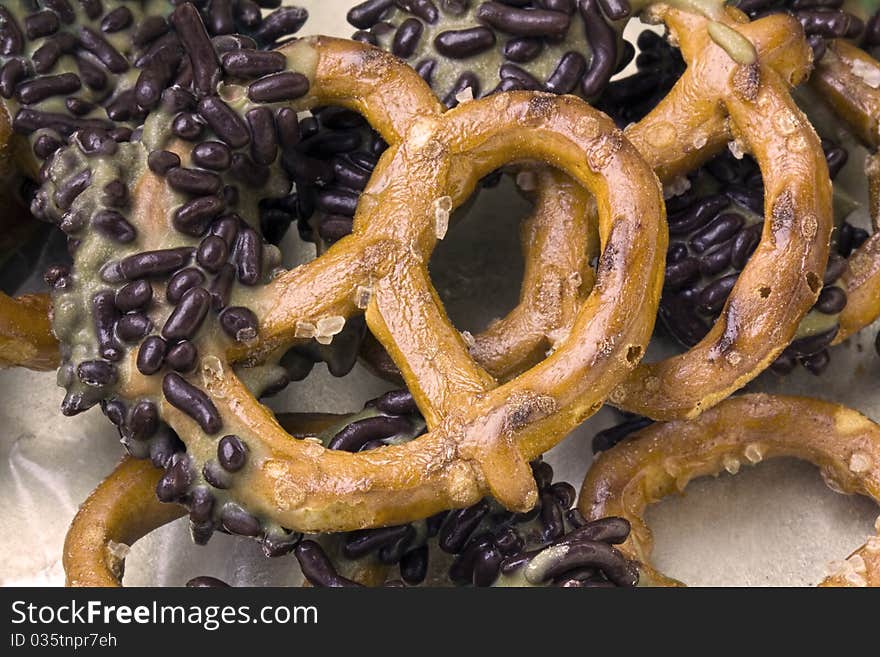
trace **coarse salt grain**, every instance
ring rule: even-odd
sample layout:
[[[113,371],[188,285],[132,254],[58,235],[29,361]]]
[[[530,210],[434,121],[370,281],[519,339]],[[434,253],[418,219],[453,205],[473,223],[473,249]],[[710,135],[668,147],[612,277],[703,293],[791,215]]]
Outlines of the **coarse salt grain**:
[[[869,455],[862,452],[854,452],[851,456],[849,463],[849,468],[853,473],[860,474],[869,471],[873,465],[873,460]]]
[[[319,319],[315,327],[315,339],[321,344],[331,344],[333,336],[341,332],[345,324],[345,318],[341,316],[327,316]]]
[[[357,308],[362,310],[367,308],[372,298],[373,292],[372,287],[360,285],[358,285],[355,292],[355,304]]]
[[[314,337],[316,333],[316,328],[313,323],[305,321],[297,321],[295,325],[295,330],[294,337],[299,338],[308,339]]]
[[[858,554],[854,554],[847,559],[848,562],[855,572],[862,574],[867,572],[866,564],[862,556]]]
[[[728,148],[732,155],[737,159],[741,159],[745,156],[745,151],[743,145],[739,141],[735,140],[728,143]]]
[[[759,445],[753,443],[748,445],[747,445],[744,451],[744,455],[751,463],[755,464],[760,462],[763,458],[763,453]]]
[[[448,230],[450,214],[452,209],[452,200],[450,196],[445,196],[439,198],[434,201],[434,232],[437,239],[443,240]]]
[[[465,103],[474,100],[474,95],[472,87],[467,86],[455,95],[455,99],[460,103]]]
[[[725,455],[722,462],[724,468],[728,473],[732,475],[736,475],[740,471],[741,463],[737,458],[730,455]]]
[[[691,181],[685,176],[678,176],[663,187],[664,199],[669,199],[680,195],[687,191],[691,188]]]
[[[867,582],[864,576],[854,571],[849,571],[844,577],[845,581],[850,584],[857,587],[867,587]]]
[[[106,547],[107,551],[111,556],[120,561],[124,561],[132,549],[127,544],[113,541],[114,540],[108,540]]]
[[[880,88],[880,68],[867,62],[856,59],[850,65],[852,72],[872,88],[876,89]]]

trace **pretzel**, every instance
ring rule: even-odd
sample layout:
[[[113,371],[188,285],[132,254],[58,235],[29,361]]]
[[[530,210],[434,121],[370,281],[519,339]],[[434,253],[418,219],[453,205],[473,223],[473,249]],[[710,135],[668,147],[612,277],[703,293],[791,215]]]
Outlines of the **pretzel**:
[[[880,314],[880,159],[876,153],[880,142],[880,88],[880,64],[863,50],[841,39],[830,42],[811,79],[811,85],[853,131],[856,136],[871,152],[866,160],[865,169],[867,175],[873,235],[850,256],[848,268],[843,277],[848,297],[847,305],[840,315],[840,328],[833,344],[839,343],[873,322]]]
[[[609,388],[640,359],[652,327],[661,282],[660,265],[664,248],[662,200],[654,176],[608,120],[575,99],[520,93],[467,104],[445,116],[428,90],[404,64],[376,50],[320,37],[288,44],[279,53],[303,66],[297,89],[310,82],[306,99],[291,103],[295,109],[334,103],[361,111],[391,145],[366,191],[352,236],[339,241],[318,259],[253,290],[248,311],[224,309],[224,330],[208,339],[184,335],[205,293],[196,291],[170,315],[162,299],[153,299],[166,338],[198,344],[198,375],[169,373],[155,377],[138,373],[133,352],[118,362],[119,348],[107,342],[96,344],[77,330],[82,321],[100,320],[99,338],[105,334],[105,313],[83,318],[76,309],[89,306],[95,287],[85,284],[56,297],[55,329],[74,355],[60,374],[68,388],[64,411],[73,414],[111,393],[129,401],[146,399],[148,418],[157,410],[197,455],[215,442],[202,434],[234,432],[249,448],[248,464],[228,482],[240,506],[216,504],[227,525],[256,532],[254,513],[291,529],[314,531],[348,529],[402,521],[453,506],[465,506],[488,492],[513,509],[529,509],[537,496],[526,460],[546,449],[599,406]],[[481,176],[510,159],[548,159],[584,184],[599,198],[601,235],[604,248],[594,293],[583,306],[570,338],[545,362],[501,388],[468,356],[464,340],[447,322],[428,281],[425,263],[449,208],[461,202]],[[292,440],[246,390],[228,363],[255,363],[306,336],[331,337],[357,308],[358,292],[370,291],[366,320],[400,365],[432,431],[409,444],[357,455],[329,452],[307,442]],[[146,151],[138,143],[124,149],[139,177],[132,210],[124,218],[143,236],[136,248],[114,245],[116,260],[107,263],[102,255],[110,241],[94,231],[84,231],[76,262],[85,274],[100,261],[106,262],[98,288],[130,282],[158,261],[141,253],[170,243],[149,226],[167,225],[171,202],[160,173],[145,172]],[[171,213],[174,240],[182,229],[195,234],[201,203],[219,203],[210,197],[197,197]],[[240,143],[219,116],[229,117],[219,100],[202,101],[214,128]],[[163,146],[160,121],[148,119],[143,133],[149,149]],[[72,176],[69,169],[52,170],[46,193]],[[274,86],[258,81],[250,84],[250,96],[273,95]],[[162,254],[161,263],[186,261],[189,250]],[[399,312],[401,291],[407,299],[406,312]],[[93,166],[116,165],[98,156]],[[94,192],[89,187],[81,196],[84,205]]]
[[[650,562],[652,538],[644,519],[645,507],[672,493],[683,490],[696,477],[718,474],[723,468],[734,475],[742,464],[755,464],[765,459],[786,456],[803,459],[818,465],[832,489],[850,494],[859,493],[880,502],[880,426],[855,411],[839,405],[802,397],[749,394],[730,398],[693,420],[653,424],[633,434],[617,446],[597,456],[583,484],[578,507],[586,519],[615,514],[631,522],[632,532],[619,549],[630,558],[640,561],[641,583],[659,586],[679,586],[683,584],[656,571]],[[874,536],[847,558],[837,573],[823,580],[820,586],[880,586],[880,537]]]
[[[328,535],[300,543],[294,551],[307,582],[315,586],[349,586],[365,583],[360,579],[353,582],[345,573],[370,570],[387,586],[449,585],[482,587],[491,586],[630,587],[637,583],[636,566],[613,547],[624,541],[629,532],[629,524],[621,518],[604,518],[588,523],[573,506],[576,496],[576,489],[566,482],[553,481],[553,468],[540,458],[531,464],[540,492],[540,501],[528,514],[509,514],[488,498],[468,508],[438,514],[412,524],[364,530],[343,535]]]
[[[68,586],[121,586],[126,548],[155,529],[185,515],[186,511],[182,506],[160,503],[155,494],[155,488],[163,473],[148,461],[125,457],[108,478],[103,481],[82,505],[75,518],[64,544],[63,561]]]
[[[316,535],[298,542],[298,536],[286,542],[285,551],[292,548],[302,567],[306,584],[318,586],[380,586],[388,579],[390,562],[399,563],[400,575],[409,586],[423,583],[429,575],[429,547],[451,555],[448,575],[439,581],[461,585],[596,587],[635,585],[636,568],[612,546],[625,540],[630,528],[626,520],[608,517],[588,524],[572,506],[577,492],[570,484],[552,481],[553,472],[549,465],[541,461],[531,464],[541,491],[540,503],[526,515],[508,514],[486,499],[474,506],[407,525],[343,534]],[[152,492],[161,482],[161,470],[127,457],[87,500],[74,519],[65,541],[64,564],[68,586],[120,586],[128,547],[153,530],[182,516],[182,507],[157,502]],[[316,435],[325,444],[357,427],[365,413],[345,417],[293,414],[282,416],[285,426]],[[218,579],[200,577],[190,581],[187,586],[223,585]],[[412,439],[404,434],[389,438],[394,441]],[[379,417],[366,411],[366,419]],[[384,398],[374,401],[381,406]]]
[[[624,66],[632,56],[632,46],[624,54],[618,51],[619,32],[630,12],[626,2],[612,10],[595,2],[560,1],[550,7],[525,1],[515,8],[498,3],[395,3],[390,0],[371,0],[355,5],[346,15],[350,23],[359,29],[353,38],[377,45],[410,63],[450,108],[478,96],[517,89],[542,90],[558,94],[571,92],[589,98],[599,94],[618,65]],[[595,237],[584,222],[592,206],[591,198],[562,175],[530,171],[520,176],[534,202],[534,210],[523,226],[523,247],[527,269],[518,308],[476,336],[465,334],[475,359],[493,376],[505,381],[541,360],[569,330],[579,303],[589,293]],[[317,159],[297,167],[303,170],[297,185],[299,196],[315,197],[301,204],[306,214],[314,210],[307,223],[301,215],[300,226],[330,243],[350,231],[358,193],[367,170],[372,171],[374,153],[380,153],[385,145],[351,125],[356,119],[326,109],[317,115],[300,147]],[[398,369],[370,335],[361,351],[367,366],[376,374],[396,383],[401,381]],[[562,277],[563,268],[572,273]]]

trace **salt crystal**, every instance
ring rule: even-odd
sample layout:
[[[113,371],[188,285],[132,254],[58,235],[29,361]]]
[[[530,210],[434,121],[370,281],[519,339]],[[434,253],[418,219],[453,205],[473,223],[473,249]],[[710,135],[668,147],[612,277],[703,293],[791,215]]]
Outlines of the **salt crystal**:
[[[858,573],[852,571],[847,573],[844,577],[845,581],[850,584],[857,587],[867,587],[867,582],[864,576]]]
[[[854,554],[847,559],[848,562],[854,571],[858,573],[863,574],[867,572],[866,564],[862,556],[858,554]]]
[[[113,541],[114,540],[108,540],[106,547],[109,554],[120,561],[124,561],[130,552],[131,548],[127,544]]]
[[[442,240],[445,236],[448,230],[450,214],[452,209],[452,200],[450,196],[445,196],[434,200],[434,229],[435,235],[438,240]]]
[[[869,471],[873,465],[873,460],[870,455],[860,452],[854,452],[851,456],[849,463],[849,468],[853,473],[860,474]]]
[[[362,310],[367,308],[372,298],[373,290],[371,287],[360,285],[358,285],[355,292],[355,304],[357,308]]]
[[[532,171],[528,171],[524,170],[517,173],[515,180],[517,187],[524,192],[531,192],[537,189],[537,175]]]
[[[664,199],[669,199],[680,195],[687,191],[691,188],[691,181],[685,176],[678,176],[663,187]]]
[[[296,321],[295,328],[294,338],[302,338],[306,339],[314,337],[316,333],[316,328],[313,323],[305,321]]]
[[[729,150],[733,156],[737,159],[741,159],[745,156],[745,151],[743,145],[739,141],[735,140],[728,143]]]
[[[851,64],[851,68],[852,72],[872,88],[876,89],[880,88],[880,68],[862,60],[856,59]]]
[[[759,445],[753,443],[748,445],[747,445],[744,451],[744,455],[751,463],[755,464],[760,462],[763,458],[763,453]]]
[[[474,95],[472,87],[468,86],[461,90],[455,95],[455,99],[460,103],[465,103],[474,100]]]
[[[473,335],[468,331],[462,331],[461,336],[468,348],[472,348],[475,344],[475,339]]]
[[[321,344],[331,344],[333,336],[341,332],[345,324],[345,318],[341,316],[328,316],[319,319],[315,327],[315,339]]]
[[[740,470],[741,465],[740,460],[730,455],[725,455],[722,461],[724,468],[728,473],[732,475],[736,475]]]
[[[434,204],[435,209],[439,209],[444,211],[448,213],[452,211],[453,204],[451,196],[447,196],[449,195],[435,199]]]

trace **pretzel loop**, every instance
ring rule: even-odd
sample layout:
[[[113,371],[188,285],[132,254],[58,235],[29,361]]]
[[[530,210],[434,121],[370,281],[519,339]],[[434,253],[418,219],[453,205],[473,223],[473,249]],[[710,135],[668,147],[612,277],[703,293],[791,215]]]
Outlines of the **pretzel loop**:
[[[880,426],[855,411],[836,404],[800,397],[754,394],[732,397],[694,420],[652,424],[629,437],[626,441],[597,457],[584,482],[579,500],[579,509],[587,519],[616,515],[626,518],[632,525],[631,536],[619,547],[627,556],[640,561],[641,583],[660,586],[682,586],[679,582],[655,570],[650,562],[653,538],[643,516],[647,506],[672,493],[683,491],[689,482],[698,477],[717,474],[724,469],[735,474],[743,463],[756,463],[764,459],[788,456],[806,460],[820,467],[825,478],[834,489],[850,494],[861,494],[880,502]],[[880,586],[880,536],[873,536],[850,556],[842,569],[853,572],[835,574],[822,581],[821,586]]]
[[[683,354],[652,364],[642,364],[609,398],[617,407],[657,419],[692,417],[728,396],[762,371],[791,341],[802,317],[810,310],[820,292],[832,226],[831,185],[818,136],[789,95],[787,86],[800,80],[807,73],[811,55],[802,37],[793,42],[788,35],[800,29],[790,17],[772,16],[747,24],[738,12],[728,10],[719,22],[748,39],[757,54],[754,62],[739,64],[712,39],[709,19],[662,5],[653,14],[664,21],[680,44],[689,67],[670,94],[642,121],[628,129],[626,134],[665,180],[705,161],[730,139],[754,155],[761,168],[765,186],[765,223],[760,245],[741,274],[716,324],[700,343]],[[719,129],[726,121],[730,128]]]

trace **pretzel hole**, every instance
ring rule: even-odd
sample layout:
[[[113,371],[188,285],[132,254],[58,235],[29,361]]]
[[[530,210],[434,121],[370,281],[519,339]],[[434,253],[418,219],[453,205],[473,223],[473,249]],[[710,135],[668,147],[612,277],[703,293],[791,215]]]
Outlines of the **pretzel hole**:
[[[867,497],[837,495],[817,475],[817,468],[803,461],[787,458],[773,459],[748,468],[749,461],[744,454],[734,465],[733,459],[724,464],[727,471],[715,478],[703,477],[690,482],[684,495],[668,497],[647,509],[646,518],[655,540],[652,561],[658,570],[690,585],[716,586],[721,585],[798,586],[815,585],[825,577],[828,564],[848,554],[865,542],[865,536],[874,534],[873,524],[878,512],[878,506]]]
[[[453,214],[450,223],[452,228],[442,241],[438,242],[429,263],[429,273],[452,322],[459,330],[475,334],[486,328],[492,321],[505,316],[518,304],[520,284],[525,268],[520,237],[522,220],[531,212],[531,205],[516,189],[516,183],[513,176],[503,176],[495,187],[484,188],[468,203]]]

